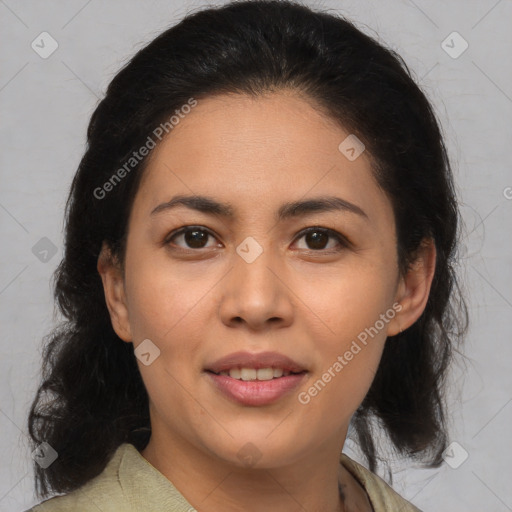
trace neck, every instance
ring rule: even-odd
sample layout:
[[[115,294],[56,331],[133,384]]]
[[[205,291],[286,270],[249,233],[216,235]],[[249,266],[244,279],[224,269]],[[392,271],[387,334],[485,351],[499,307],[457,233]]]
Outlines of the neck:
[[[285,466],[261,468],[253,467],[242,467],[238,464],[230,463],[215,456],[210,456],[188,443],[185,439],[172,436],[160,437],[154,429],[148,445],[141,453],[154,467],[160,471],[197,510],[208,510],[208,512],[233,512],[248,509],[247,505],[251,503],[251,510],[278,510],[284,512],[312,511],[333,512],[350,512],[345,506],[343,496],[340,492],[340,485],[347,491],[347,474],[341,472],[339,458],[344,438],[334,446],[332,442],[326,443],[311,453]],[[346,479],[340,484],[340,477]]]

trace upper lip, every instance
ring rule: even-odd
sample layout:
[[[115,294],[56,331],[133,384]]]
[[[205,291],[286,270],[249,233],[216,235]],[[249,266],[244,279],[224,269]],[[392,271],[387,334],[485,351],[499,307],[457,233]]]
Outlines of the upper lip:
[[[273,367],[274,368],[280,368],[285,371],[296,372],[302,372],[307,370],[304,367],[289,357],[275,352],[250,353],[245,351],[240,351],[225,356],[206,366],[205,369],[216,373],[228,370],[232,368],[252,368],[256,369]]]

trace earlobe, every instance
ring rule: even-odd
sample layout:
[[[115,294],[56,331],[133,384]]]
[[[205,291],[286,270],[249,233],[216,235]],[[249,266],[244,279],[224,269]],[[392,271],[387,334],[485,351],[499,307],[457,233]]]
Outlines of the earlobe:
[[[388,331],[388,336],[393,336],[413,325],[423,312],[426,306],[435,272],[436,262],[436,250],[434,241],[431,239],[424,239],[416,252],[415,260],[411,264],[408,270],[407,275],[401,278],[396,297],[396,301],[400,303],[401,307],[399,313],[395,316],[394,323]]]
[[[112,255],[107,243],[103,242],[102,248],[98,257],[97,268],[102,280],[106,304],[110,315],[112,326],[116,333],[123,341],[132,342],[132,339],[125,291],[123,274],[119,264]]]

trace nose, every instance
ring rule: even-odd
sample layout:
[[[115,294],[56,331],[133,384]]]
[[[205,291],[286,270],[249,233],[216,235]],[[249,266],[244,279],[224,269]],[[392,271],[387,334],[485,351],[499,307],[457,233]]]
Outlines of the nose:
[[[252,262],[247,261],[236,252],[233,258],[234,266],[221,283],[221,297],[219,309],[220,318],[224,324],[230,327],[239,327],[244,326],[251,330],[262,330],[280,328],[288,326],[293,322],[293,292],[289,286],[285,267],[279,260],[278,256],[272,254],[270,249],[266,249]]]

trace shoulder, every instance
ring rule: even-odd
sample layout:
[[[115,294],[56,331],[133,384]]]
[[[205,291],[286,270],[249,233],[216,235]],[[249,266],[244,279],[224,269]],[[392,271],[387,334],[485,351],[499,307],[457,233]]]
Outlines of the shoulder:
[[[129,445],[123,443],[116,451],[102,472],[102,473],[81,487],[65,495],[51,497],[25,512],[61,512],[75,510],[86,511],[90,510],[106,512],[125,511],[130,511],[130,506],[123,492],[119,478],[119,467]]]
[[[375,512],[385,512],[391,510],[399,510],[402,512],[421,512],[418,508],[403,498],[386,483],[383,479],[371,472],[363,466],[350,458],[345,454],[341,454],[340,462],[350,472],[365,489]]]
[[[66,495],[51,498],[25,512],[67,512],[71,511],[88,512],[136,512],[140,511],[163,512],[194,512],[194,509],[167,478],[148,462],[138,451],[134,445],[127,443],[123,443],[118,448],[101,474],[83,486]]]

